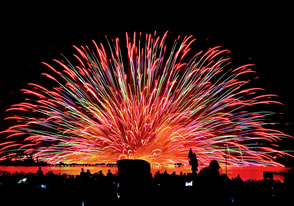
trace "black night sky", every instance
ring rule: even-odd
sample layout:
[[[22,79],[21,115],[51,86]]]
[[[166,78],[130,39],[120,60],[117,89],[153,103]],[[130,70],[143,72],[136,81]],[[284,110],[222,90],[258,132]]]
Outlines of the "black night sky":
[[[72,45],[80,45],[91,44],[92,39],[98,42],[105,42],[104,34],[110,38],[118,36],[123,39],[126,32],[148,32],[152,33],[156,30],[161,34],[167,30],[176,36],[193,35],[197,38],[196,49],[201,50],[201,44],[205,47],[221,45],[225,48],[230,49],[233,62],[238,66],[249,63],[253,63],[257,72],[259,87],[265,88],[267,92],[279,95],[279,100],[286,105],[276,110],[285,114],[277,120],[287,124],[288,126],[281,126],[284,132],[294,135],[293,129],[294,115],[292,91],[293,87],[293,40],[294,32],[292,27],[293,23],[293,15],[290,11],[291,5],[263,5],[258,7],[253,4],[216,6],[213,10],[211,5],[192,4],[174,5],[170,7],[153,5],[134,8],[110,5],[101,5],[97,4],[93,5],[81,6],[76,3],[75,8],[45,5],[33,7],[16,7],[6,6],[7,12],[1,15],[1,57],[0,90],[0,128],[5,129],[7,124],[3,119],[5,115],[4,111],[12,104],[22,100],[19,90],[23,88],[30,82],[40,82],[40,73],[45,71],[40,61],[50,62],[54,58],[60,58],[60,52],[69,57],[73,51]]]

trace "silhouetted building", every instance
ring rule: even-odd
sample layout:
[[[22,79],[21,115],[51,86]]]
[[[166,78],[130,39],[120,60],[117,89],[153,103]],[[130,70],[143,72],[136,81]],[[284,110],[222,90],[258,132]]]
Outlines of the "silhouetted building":
[[[149,198],[153,190],[152,187],[152,182],[153,182],[150,165],[147,161],[143,160],[117,160],[118,172],[118,178],[119,186],[118,190],[119,194],[118,194],[121,199],[126,201],[133,200],[131,201],[139,200],[144,202]]]
[[[264,171],[263,175],[264,179],[273,180],[273,172],[265,171]]]
[[[223,190],[224,190],[220,173],[219,172],[220,167],[217,161],[216,160],[212,160],[209,165],[209,166],[204,168],[199,172],[198,177],[198,186],[199,200],[201,204],[210,205],[219,203],[223,203],[222,199],[223,197]]]

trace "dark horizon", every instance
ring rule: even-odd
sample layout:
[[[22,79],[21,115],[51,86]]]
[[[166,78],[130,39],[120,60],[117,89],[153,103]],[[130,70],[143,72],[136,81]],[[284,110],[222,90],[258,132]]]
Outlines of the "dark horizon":
[[[151,172],[149,163],[141,160],[123,160],[117,162],[118,166],[118,170],[116,175],[109,170],[105,173],[101,171],[95,172],[81,168],[80,173],[75,175],[69,174],[53,173],[52,171],[46,172],[40,166],[37,171],[28,173],[18,172],[11,173],[7,172],[0,172],[0,192],[3,196],[2,201],[11,205],[17,205],[21,204],[30,205],[92,205],[96,205],[101,201],[110,203],[121,204],[128,202],[145,203],[159,203],[174,203],[175,200],[184,203],[200,203],[204,204],[247,205],[258,204],[275,205],[292,202],[291,193],[293,186],[293,171],[286,174],[283,182],[274,179],[272,172],[264,172],[262,180],[244,180],[238,175],[230,179],[226,174],[220,174],[218,162],[214,160],[211,161],[208,167],[202,168],[199,172],[172,174],[165,172],[158,172],[153,176]]]

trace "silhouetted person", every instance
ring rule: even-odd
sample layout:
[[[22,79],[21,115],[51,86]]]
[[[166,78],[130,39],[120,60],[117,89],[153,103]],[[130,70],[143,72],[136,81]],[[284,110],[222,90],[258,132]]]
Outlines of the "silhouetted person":
[[[195,152],[194,154],[191,148],[190,148],[188,156],[190,159],[189,163],[192,167],[192,173],[195,174],[197,173],[198,169],[198,162]]]
[[[84,177],[86,173],[84,172],[84,168],[81,168],[80,176],[83,177]]]
[[[113,173],[112,175],[110,168],[109,170],[108,168],[107,177],[112,177]]]
[[[89,169],[88,168],[86,174],[89,178],[91,175],[91,173]]]
[[[44,175],[42,169],[41,171],[41,167],[39,167],[39,169],[36,173],[37,176],[39,177],[43,177]]]
[[[41,167],[39,167],[39,169],[36,173],[36,177],[38,182],[41,183],[42,182],[43,184],[44,175],[42,169],[41,171]]]

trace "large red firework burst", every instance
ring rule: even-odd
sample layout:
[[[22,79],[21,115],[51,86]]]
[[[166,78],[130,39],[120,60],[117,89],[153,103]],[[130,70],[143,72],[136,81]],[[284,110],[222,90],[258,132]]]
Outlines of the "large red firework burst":
[[[110,162],[125,158],[145,159],[155,165],[168,165],[180,162],[187,163],[187,155],[190,148],[196,153],[200,163],[205,164],[216,158],[221,163],[227,160],[229,165],[282,165],[274,160],[274,156],[279,157],[288,154],[279,150],[277,146],[280,138],[292,138],[281,131],[270,128],[271,123],[267,117],[273,113],[268,111],[257,111],[258,105],[272,104],[281,104],[273,99],[277,95],[265,94],[263,89],[250,87],[248,76],[255,73],[248,64],[232,69],[230,62],[229,51],[217,46],[206,51],[194,52],[191,45],[196,40],[191,36],[179,37],[171,44],[166,43],[167,32],[162,36],[147,34],[145,39],[140,32],[138,39],[135,32],[132,39],[126,33],[126,47],[120,47],[119,38],[107,42],[108,46],[94,42],[92,48],[87,46],[75,47],[74,61],[70,61],[64,57],[62,61],[54,59],[53,64],[43,63],[51,71],[43,74],[58,85],[48,88],[31,82],[23,92],[31,97],[24,102],[10,106],[9,110],[22,114],[9,116],[7,119],[16,119],[17,123],[3,132],[8,133],[7,140],[1,144],[1,152],[22,152],[35,155],[51,163],[60,162],[81,162],[85,163]],[[24,137],[22,142],[14,138],[17,136]]]

